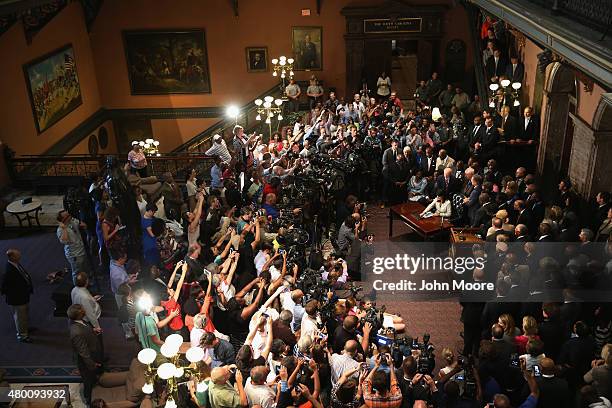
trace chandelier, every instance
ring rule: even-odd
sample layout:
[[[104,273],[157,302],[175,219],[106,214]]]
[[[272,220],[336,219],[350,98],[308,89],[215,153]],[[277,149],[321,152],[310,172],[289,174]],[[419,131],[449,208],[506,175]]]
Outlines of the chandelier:
[[[512,106],[516,107],[520,106],[519,94],[518,92],[522,85],[520,82],[516,82],[512,83],[509,79],[502,79],[497,83],[491,83],[489,87],[491,94],[489,102],[489,107],[494,108],[496,107],[496,101],[501,103],[501,105],[508,105],[513,100]],[[498,90],[502,90],[501,94]]]
[[[152,365],[158,356],[157,352],[153,349],[147,348],[140,351],[137,356],[138,361],[146,365],[145,378],[145,383],[142,389],[143,393],[148,394],[152,394],[154,390],[154,382],[158,381],[163,384],[167,396],[164,408],[176,408],[178,384],[183,381],[194,379],[197,384],[196,389],[199,393],[205,391],[206,385],[199,376],[198,364],[203,364],[204,350],[199,347],[192,347],[187,350],[185,354],[185,358],[190,364],[184,365],[179,350],[183,342],[182,336],[178,334],[170,334],[166,339],[160,350],[161,355],[165,357],[165,361],[156,368]]]
[[[160,142],[156,140],[149,138],[148,138],[144,141],[134,141],[133,140],[132,145],[136,145],[136,144],[140,145],[145,155],[150,156],[160,156],[159,150],[159,146]]]
[[[256,120],[261,121],[263,116],[265,119],[265,123],[268,124],[270,134],[270,138],[272,135],[272,131],[271,126],[272,118],[276,115],[279,122],[283,119],[282,112],[282,108],[283,100],[278,98],[276,99],[271,96],[267,96],[262,100],[257,98],[254,103],[257,107],[257,113]]]
[[[280,78],[284,80],[288,76],[290,80],[294,75],[293,68],[294,58],[286,58],[285,56],[281,56],[277,59],[275,58],[271,60],[271,61],[274,66],[272,75],[275,77],[279,76],[280,72]]]

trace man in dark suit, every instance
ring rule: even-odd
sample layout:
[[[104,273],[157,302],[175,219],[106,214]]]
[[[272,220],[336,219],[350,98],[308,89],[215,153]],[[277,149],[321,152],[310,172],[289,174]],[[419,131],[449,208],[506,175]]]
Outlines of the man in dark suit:
[[[500,76],[504,75],[506,71],[507,62],[499,49],[495,49],[492,56],[487,59],[485,68],[487,73],[487,77],[491,83],[498,82]]]
[[[499,134],[493,123],[493,118],[489,116],[485,121],[485,129],[483,134],[481,140],[474,144],[475,153],[480,156],[481,160],[484,162],[490,158],[496,156],[497,148],[498,148]]]
[[[564,327],[560,319],[560,309],[557,303],[550,303],[544,303],[542,306],[542,311],[543,321],[539,323],[538,329],[538,333],[541,339],[544,343],[544,352],[546,356],[557,360],[562,346],[569,334],[565,332]]]
[[[33,342],[29,336],[28,325],[28,311],[30,296],[33,292],[32,280],[29,274],[20,263],[21,257],[20,251],[16,249],[9,249],[6,253],[8,260],[6,266],[1,288],[1,293],[5,295],[7,304],[11,306],[13,312],[13,316],[17,332],[17,338],[20,342],[27,343]]]
[[[539,142],[539,123],[536,117],[533,116],[533,111],[531,107],[527,106],[524,110],[524,116],[520,119],[518,129],[518,139],[523,141],[527,141],[532,144]]]
[[[554,239],[551,234],[552,234],[552,230],[550,224],[542,222],[539,226],[539,231],[540,235],[538,239],[538,242],[554,242]]]
[[[554,361],[550,358],[543,358],[539,363],[542,376],[536,378],[536,380],[540,393],[538,400],[538,407],[547,408],[569,408],[573,406],[568,384],[566,380],[555,376],[556,370]]]
[[[453,169],[448,167],[443,170],[443,174],[439,176],[436,181],[436,190],[445,192],[446,197],[450,197],[459,190],[459,184],[458,180],[454,177],[453,173]]]
[[[510,64],[506,65],[505,76],[513,83],[517,82],[521,83],[523,81],[524,73],[524,66],[519,60],[517,56],[510,56]]]
[[[501,112],[501,117],[499,123],[498,133],[500,134],[502,139],[506,141],[516,139],[517,135],[517,119],[510,114],[510,106],[503,106]]]
[[[474,146],[476,142],[481,142],[485,132],[485,127],[482,123],[482,118],[478,113],[473,120],[473,125],[469,132],[468,137],[468,141],[471,151],[473,151]]]
[[[520,242],[522,243],[531,241],[531,239],[529,235],[528,236],[528,231],[529,231],[527,226],[523,224],[519,224],[515,226],[514,234],[515,238],[514,241],[516,242]]]
[[[484,230],[483,236],[486,235],[486,232],[489,226],[491,226],[491,220],[495,214],[497,207],[496,203],[493,202],[489,194],[485,192],[482,192],[479,197],[480,208],[476,211],[474,219],[472,223],[472,227],[478,227]]]
[[[526,206],[525,201],[521,200],[516,200],[513,205],[514,210],[516,215],[516,218],[513,223],[515,225],[522,224],[527,225],[532,225],[532,219],[530,210]]]
[[[509,366],[512,354],[516,353],[516,346],[509,342],[504,339],[504,329],[500,324],[495,323],[492,327],[492,339],[493,347],[496,351],[497,356],[498,360],[501,360],[505,366]]]
[[[72,304],[67,311],[67,316],[71,320],[70,327],[70,339],[73,351],[74,351],[77,365],[84,385],[84,397],[85,401],[89,406],[91,403],[91,393],[102,371],[102,354],[99,342],[92,326],[84,321],[85,311],[81,305],[77,304]]]
[[[425,154],[421,161],[421,168],[423,171],[423,176],[428,177],[432,176],[435,170],[436,157],[433,153],[433,148],[428,145],[425,149]]]
[[[478,199],[482,190],[482,177],[477,174],[472,176],[470,181],[471,185],[471,188],[466,188],[466,195],[463,202],[465,209],[464,214],[467,214],[469,224],[473,223],[475,218],[475,214],[479,207],[479,203]]]
[[[383,190],[383,200],[384,202],[388,201],[390,192],[391,185],[390,170],[391,166],[396,162],[397,155],[399,151],[399,142],[396,138],[391,141],[391,146],[384,151],[382,156],[382,160]]]
[[[581,321],[577,321],[573,327],[573,336],[563,344],[560,351],[559,364],[566,369],[566,377],[571,387],[575,387],[583,381],[584,374],[590,370],[592,358],[595,351],[595,342],[589,333],[589,329],[585,322]]]

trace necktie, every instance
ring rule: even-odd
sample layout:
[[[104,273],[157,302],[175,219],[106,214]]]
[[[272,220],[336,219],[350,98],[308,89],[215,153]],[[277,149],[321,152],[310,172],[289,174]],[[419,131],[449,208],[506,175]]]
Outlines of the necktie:
[[[525,123],[525,130],[527,129],[529,122],[529,118],[526,118]]]

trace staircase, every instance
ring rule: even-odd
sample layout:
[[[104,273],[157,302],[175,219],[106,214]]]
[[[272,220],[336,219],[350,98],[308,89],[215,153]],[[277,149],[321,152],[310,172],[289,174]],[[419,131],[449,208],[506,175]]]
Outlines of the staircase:
[[[236,120],[233,118],[224,118],[205,130],[195,136],[190,140],[174,149],[172,153],[204,153],[210,146],[212,138],[215,134],[219,134],[226,140],[230,140],[232,130],[236,123],[244,127],[246,132],[251,132],[261,127],[262,133],[267,134],[264,130],[264,123],[255,119],[257,115],[257,107],[254,100],[262,99],[266,96],[271,96],[279,99],[282,95],[279,85],[276,85],[254,98],[246,104],[240,107],[240,114]],[[272,129],[279,128],[287,122],[286,118]]]

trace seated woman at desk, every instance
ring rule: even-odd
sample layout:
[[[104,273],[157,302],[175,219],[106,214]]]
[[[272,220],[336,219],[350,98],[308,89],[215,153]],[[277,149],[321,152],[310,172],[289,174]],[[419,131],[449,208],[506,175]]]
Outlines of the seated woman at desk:
[[[439,216],[448,218],[451,217],[452,206],[451,205],[451,201],[447,199],[445,192],[441,189],[437,194],[435,199],[421,212],[420,216],[422,217],[429,212],[435,207],[435,212],[432,214],[435,216]]]

